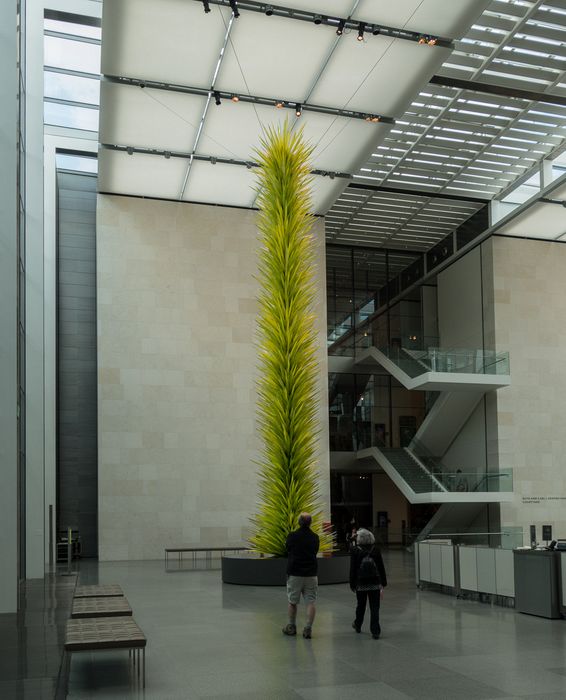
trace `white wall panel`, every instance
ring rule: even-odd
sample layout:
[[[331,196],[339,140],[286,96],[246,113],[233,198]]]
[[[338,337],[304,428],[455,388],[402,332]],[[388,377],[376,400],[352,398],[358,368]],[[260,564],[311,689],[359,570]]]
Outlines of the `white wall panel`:
[[[460,585],[462,589],[473,591],[477,591],[478,587],[477,566],[476,549],[472,547],[460,547],[459,550],[460,580]]]
[[[477,567],[477,579],[478,591],[485,593],[496,594],[495,549],[478,547],[476,551]]]
[[[499,595],[514,597],[515,593],[514,580],[514,565],[513,550],[496,549],[495,552],[496,589],[496,593]]]

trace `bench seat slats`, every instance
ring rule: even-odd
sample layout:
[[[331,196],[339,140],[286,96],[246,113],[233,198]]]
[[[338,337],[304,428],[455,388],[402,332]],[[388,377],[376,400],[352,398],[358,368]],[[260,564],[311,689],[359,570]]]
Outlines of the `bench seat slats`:
[[[128,616],[132,616],[132,610],[126,598],[122,596],[116,596],[112,597],[95,597],[75,598],[72,605],[71,618],[86,618],[99,617]]]
[[[146,637],[140,628],[131,617],[108,617],[104,618],[94,618],[72,619],[67,622],[65,644],[65,651],[92,651],[100,649],[139,648],[144,648],[147,643]]]

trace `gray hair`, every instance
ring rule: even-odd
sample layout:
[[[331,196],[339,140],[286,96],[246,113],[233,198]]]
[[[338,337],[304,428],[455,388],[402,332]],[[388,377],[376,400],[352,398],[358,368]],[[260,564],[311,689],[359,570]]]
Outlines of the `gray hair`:
[[[312,517],[309,513],[305,512],[304,512],[302,513],[301,513],[298,520],[299,526],[304,526],[308,527],[310,526],[312,521]]]
[[[367,529],[362,528],[357,531],[356,541],[358,546],[363,546],[374,545],[375,541],[374,535]]]

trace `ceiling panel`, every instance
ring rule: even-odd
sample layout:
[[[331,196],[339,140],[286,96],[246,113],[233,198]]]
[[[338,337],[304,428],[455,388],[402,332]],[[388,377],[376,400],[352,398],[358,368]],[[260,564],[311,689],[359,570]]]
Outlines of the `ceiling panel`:
[[[193,145],[205,102],[205,98],[164,91],[117,84],[102,80],[99,136],[101,143],[120,145],[135,145],[141,147],[190,152]],[[137,115],[137,119],[132,119],[133,114]]]
[[[99,164],[98,187],[100,192],[154,197],[159,198],[178,199],[181,181],[187,165],[187,160],[182,159],[158,157],[142,154],[127,155],[127,153],[102,149],[99,154]]]
[[[393,2],[385,3],[372,0],[362,0],[357,9],[354,16],[374,22],[397,27],[421,33],[425,33],[450,38],[459,38],[490,3],[492,0],[475,0],[466,4],[452,0],[427,0],[423,2],[419,0],[397,0]]]
[[[202,4],[190,0],[184,3],[177,0],[122,0],[104,3],[102,26],[103,46],[101,56],[101,72],[106,75],[118,75],[209,88],[225,32],[222,17],[230,17],[230,11],[216,6],[214,11],[204,16]]]
[[[337,104],[342,107],[363,112],[376,113],[392,117],[401,116],[422,83],[422,74],[432,75],[449,53],[448,49],[420,45],[410,42],[378,36],[372,37],[365,42],[358,42],[352,36],[341,40],[311,98],[312,102],[324,105]]]
[[[216,85],[216,89],[301,102],[307,95],[308,91],[331,48],[336,36],[333,29],[324,25],[315,25],[286,18],[244,12],[235,23]],[[308,61],[304,59],[308,51]]]
[[[524,212],[515,217],[510,223],[505,225],[498,229],[497,233],[513,236],[552,240],[560,237],[566,233],[566,215],[563,207],[558,204],[554,204],[536,203]]]
[[[235,165],[215,164],[200,162],[194,162],[191,169],[191,173],[185,193],[184,199],[190,201],[221,204],[226,205],[251,207],[255,199],[255,192],[257,180],[254,171]]]

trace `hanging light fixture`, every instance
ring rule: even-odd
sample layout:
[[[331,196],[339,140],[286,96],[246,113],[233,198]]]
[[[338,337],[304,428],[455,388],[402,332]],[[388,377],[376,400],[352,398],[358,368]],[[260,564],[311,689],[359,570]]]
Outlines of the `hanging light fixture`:
[[[358,34],[357,39],[360,43],[364,41],[365,23],[364,22],[360,22],[358,26]]]
[[[299,103],[297,103],[295,107],[295,113],[297,117],[301,117],[302,113],[302,105]]]
[[[341,19],[339,20],[338,26],[336,30],[336,34],[339,36],[341,36],[343,34],[345,26],[345,20]]]

